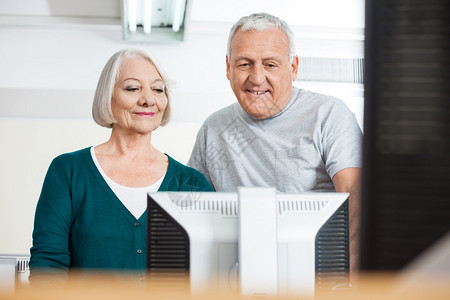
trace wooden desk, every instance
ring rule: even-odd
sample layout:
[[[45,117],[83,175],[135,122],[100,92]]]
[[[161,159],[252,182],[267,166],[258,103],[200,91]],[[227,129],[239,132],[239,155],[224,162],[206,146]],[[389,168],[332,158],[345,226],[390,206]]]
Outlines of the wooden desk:
[[[14,293],[0,293],[0,300],[91,300],[95,300],[162,299],[195,299],[204,300],[246,299],[237,294],[231,293],[221,293],[217,291],[211,291],[196,295],[190,295],[184,291],[171,289],[167,286],[155,287],[149,290],[145,283],[138,283],[135,278],[124,276],[118,281],[103,275],[91,275],[93,276],[78,278],[74,275],[66,285],[57,287],[44,285],[18,288]],[[357,282],[349,289],[339,290],[327,295],[314,298],[321,300],[398,300],[450,300],[450,283],[447,278],[436,277],[412,286],[397,275],[389,274],[365,274],[357,278]],[[165,288],[165,292],[160,291]]]

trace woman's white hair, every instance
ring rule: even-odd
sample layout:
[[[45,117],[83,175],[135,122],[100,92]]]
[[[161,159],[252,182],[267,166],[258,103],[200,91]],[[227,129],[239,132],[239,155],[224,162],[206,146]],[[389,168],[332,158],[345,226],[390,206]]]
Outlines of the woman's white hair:
[[[147,60],[154,65],[157,71],[161,77],[165,85],[165,92],[167,99],[167,105],[164,112],[160,126],[163,126],[168,123],[170,116],[170,106],[174,83],[174,82],[161,67],[157,61],[145,51],[140,49],[131,48],[121,50],[114,54],[107,62],[103,69],[98,82],[94,97],[92,108],[92,115],[95,122],[101,126],[109,128],[112,128],[113,124],[117,122],[112,113],[111,105],[115,84],[119,75],[119,71],[122,61],[126,58],[137,57],[141,57]]]
[[[286,22],[275,16],[265,13],[255,13],[248,16],[245,16],[238,20],[233,26],[230,31],[227,47],[227,53],[228,59],[230,59],[231,49],[231,41],[239,29],[243,31],[253,30],[260,31],[273,27],[278,28],[283,31],[286,35],[289,41],[289,60],[291,63],[295,55],[295,50],[294,35],[292,31]]]

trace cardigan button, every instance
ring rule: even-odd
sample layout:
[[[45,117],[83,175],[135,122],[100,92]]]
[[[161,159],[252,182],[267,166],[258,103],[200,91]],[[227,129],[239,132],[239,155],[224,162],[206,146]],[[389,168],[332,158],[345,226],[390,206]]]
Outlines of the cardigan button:
[[[141,249],[137,249],[137,253],[140,254],[142,253],[142,250]]]
[[[136,227],[140,226],[140,223],[139,222],[135,222],[134,226]]]

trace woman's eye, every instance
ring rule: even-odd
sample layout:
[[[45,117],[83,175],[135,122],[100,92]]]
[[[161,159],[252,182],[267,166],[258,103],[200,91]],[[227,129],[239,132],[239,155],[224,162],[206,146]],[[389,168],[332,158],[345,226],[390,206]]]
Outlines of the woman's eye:
[[[164,89],[160,88],[162,89],[158,88],[155,88],[154,91],[158,93],[164,93]]]
[[[132,91],[133,92],[138,90],[138,88],[134,87],[126,87],[125,90],[130,91]]]

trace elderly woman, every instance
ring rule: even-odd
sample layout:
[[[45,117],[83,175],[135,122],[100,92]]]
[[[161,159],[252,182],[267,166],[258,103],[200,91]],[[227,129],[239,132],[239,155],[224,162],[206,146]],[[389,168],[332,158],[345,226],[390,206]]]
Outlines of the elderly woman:
[[[178,162],[166,154],[162,153],[152,145],[152,132],[168,122],[170,109],[171,82],[154,59],[143,51],[135,49],[126,49],[118,52],[111,57],[102,71],[94,97],[92,112],[95,122],[102,126],[112,128],[109,140],[102,144],[59,156],[53,160],[48,170],[37,206],[36,211],[30,262],[31,280],[50,274],[61,274],[64,279],[71,268],[106,270],[133,270],[143,275],[146,267],[146,232],[147,214],[146,210],[147,192],[162,191],[214,191],[203,174]]]

